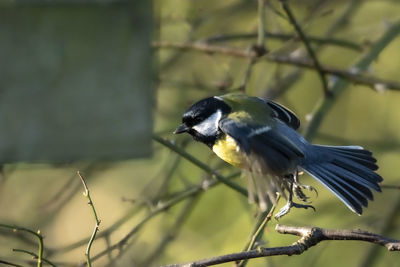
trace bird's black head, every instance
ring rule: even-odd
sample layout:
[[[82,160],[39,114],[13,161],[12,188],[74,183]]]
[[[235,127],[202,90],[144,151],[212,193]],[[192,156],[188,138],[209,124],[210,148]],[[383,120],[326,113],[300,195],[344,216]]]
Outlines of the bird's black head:
[[[219,120],[224,117],[231,112],[231,108],[219,97],[211,97],[199,101],[194,104],[187,109],[182,118],[182,124],[176,129],[174,133],[178,134],[186,132],[193,136],[193,138],[197,141],[203,142],[211,148],[220,135],[221,132],[218,127]]]

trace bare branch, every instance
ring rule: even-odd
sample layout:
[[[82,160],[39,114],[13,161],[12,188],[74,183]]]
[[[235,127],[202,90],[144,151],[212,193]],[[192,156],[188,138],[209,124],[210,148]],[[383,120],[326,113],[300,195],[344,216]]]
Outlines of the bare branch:
[[[296,242],[289,246],[266,248],[260,248],[238,253],[229,254],[184,264],[180,264],[168,265],[168,267],[193,267],[208,266],[254,258],[282,255],[288,255],[288,256],[301,254],[310,248],[316,245],[322,241],[333,240],[343,240],[347,241],[351,240],[362,241],[372,243],[386,247],[390,251],[400,251],[400,241],[398,240],[392,239],[376,234],[361,230],[349,230],[345,229],[339,230],[333,230],[316,227],[298,227],[292,226],[276,225],[275,230],[282,234],[289,234],[302,237]]]
[[[355,64],[353,68],[357,73],[368,68],[370,65],[379,55],[400,33],[400,20],[394,24],[378,39],[367,53]],[[333,105],[334,103],[334,98],[324,98],[318,102],[312,113],[310,117],[311,119],[306,126],[304,130],[303,135],[308,139],[312,139],[315,135],[321,123],[323,118]],[[348,81],[341,79],[337,79],[332,87],[332,91],[335,96],[339,95],[348,85]]]
[[[246,87],[250,79],[251,73],[252,75],[252,70],[255,62],[255,58],[253,57],[251,57],[248,62],[244,77],[239,87],[238,86],[238,90],[244,92],[246,91]]]
[[[91,267],[91,260],[90,255],[91,247],[95,239],[96,235],[99,230],[99,226],[101,222],[98,217],[97,213],[90,195],[90,193],[86,183],[83,177],[79,171],[77,173],[79,177],[80,178],[85,190],[84,195],[88,200],[88,203],[91,207],[94,216],[95,222],[96,222],[91,236],[87,246],[86,253],[85,251],[87,266]]]
[[[221,181],[217,180],[210,180],[206,179],[201,182],[198,186],[192,187],[179,193],[167,200],[160,200],[151,212],[139,221],[123,238],[113,245],[104,250],[100,252],[92,258],[92,261],[96,260],[105,255],[111,251],[118,249],[122,250],[123,247],[127,245],[128,241],[149,221],[154,217],[162,212],[167,210],[186,199],[191,197],[195,197],[196,195],[200,194],[206,190],[220,184]],[[239,176],[240,172],[236,172],[225,178],[226,179],[231,179]]]
[[[265,13],[265,0],[258,0],[258,24],[257,43],[258,47],[261,48],[265,49],[264,46],[266,37],[265,32],[265,20],[266,22]]]
[[[271,219],[276,208],[277,203],[278,203],[280,198],[280,194],[277,194],[276,204],[275,202],[268,212],[261,213],[253,231],[252,232],[248,242],[247,243],[244,250],[242,251],[249,251],[253,249],[256,245],[256,244],[262,237],[266,226]],[[237,267],[242,267],[246,266],[247,262],[247,260],[243,260],[241,261],[236,263]]]
[[[188,160],[203,170],[208,173],[221,182],[225,184],[239,193],[247,197],[247,191],[246,189],[227,179],[208,166],[208,165],[200,161],[196,158],[189,154],[185,151],[168,140],[156,135],[153,135],[153,140],[161,144],[175,152],[184,158]]]
[[[298,34],[300,38],[303,42],[309,55],[312,60],[313,64],[319,75],[322,83],[325,96],[330,96],[329,87],[325,76],[325,72],[320,63],[308,39],[308,38],[303,32],[300,26],[294,16],[286,0],[280,0],[281,4],[287,15],[290,21],[290,22],[293,26]]]
[[[395,189],[400,190],[400,185],[388,185],[385,184],[381,185],[381,188],[391,189]]]
[[[319,45],[333,45],[342,47],[350,49],[357,51],[363,51],[363,46],[357,43],[352,42],[347,40],[327,37],[309,36],[308,37],[309,41]],[[212,36],[203,40],[204,42],[209,43],[221,42],[238,40],[249,39],[253,39],[258,38],[259,33],[238,33],[234,34],[220,34]],[[277,39],[285,41],[291,40],[295,41],[299,40],[298,36],[294,34],[283,33],[267,32],[267,31],[263,34],[268,38],[273,39]]]
[[[194,209],[194,207],[198,200],[200,194],[198,194],[188,199],[185,205],[180,212],[171,228],[166,232],[163,238],[159,238],[161,239],[158,245],[148,257],[144,261],[139,264],[142,266],[152,266],[154,261],[158,258],[167,247],[168,243],[172,242],[176,237],[184,224]]]
[[[304,239],[308,240],[308,244],[307,248],[313,246],[322,241],[327,240],[350,240],[363,241],[367,242],[372,243],[386,247],[390,251],[400,251],[400,241],[382,236],[377,234],[358,229],[354,230],[349,230],[345,229],[335,230],[325,229],[317,227],[301,227],[280,225],[278,224],[275,228],[278,233],[284,234],[288,234],[300,236]]]
[[[212,54],[222,54],[237,57],[247,58],[251,57],[255,57],[256,55],[255,51],[240,48],[236,48],[225,46],[220,46],[212,45],[202,42],[176,42],[160,41],[152,42],[152,47],[157,48],[170,48],[184,50],[182,51],[189,50],[193,50],[207,53]]]
[[[38,259],[38,255],[32,252],[22,249],[12,249],[13,252],[18,252],[27,254],[32,256],[34,260],[35,259]],[[44,258],[42,258],[42,261],[54,267],[56,266],[55,264],[48,260]]]
[[[211,45],[204,43],[198,43],[162,42],[153,42],[152,46],[156,48],[160,48],[179,49],[185,51],[189,50],[213,54],[215,53],[229,56],[245,58],[257,58],[257,53],[253,50],[223,46]],[[400,90],[400,82],[378,78],[371,75],[366,75],[357,69],[349,70],[341,69],[325,65],[321,65],[322,70],[326,73],[342,78],[346,79],[352,82],[368,86],[380,92],[385,90]],[[315,67],[312,61],[308,58],[302,58],[284,55],[268,54],[256,60],[260,60],[264,59],[271,62],[294,65],[300,67],[314,69]]]
[[[327,42],[319,42],[315,39],[316,37],[310,36],[308,33],[308,39],[320,46],[316,48],[315,51],[320,51],[323,47],[320,45],[329,44],[334,44],[329,41],[334,41],[337,45],[341,45],[342,47],[346,47],[346,42],[348,41],[333,39],[331,38],[337,31],[345,26],[348,22],[350,18],[358,9],[360,5],[361,0],[350,0],[349,3],[342,14],[330,25],[328,26],[326,31],[320,39]],[[276,98],[291,88],[291,86],[295,84],[295,82],[299,80],[303,73],[303,69],[296,69],[286,74],[282,77],[276,80],[275,84],[270,85],[265,96],[269,98]],[[359,46],[357,48],[361,51],[363,47]],[[310,13],[309,17],[313,17],[313,13]]]
[[[41,234],[40,230],[37,230],[36,232],[32,230],[27,228],[14,225],[12,225],[4,224],[0,223],[0,227],[11,229],[14,233],[17,233],[18,231],[25,232],[29,233],[35,236],[38,240],[38,247],[37,262],[37,266],[40,267],[42,266],[43,252],[44,248],[43,241],[43,237]]]
[[[385,205],[385,212],[382,212],[379,217],[380,222],[379,231],[382,235],[386,235],[392,232],[399,227],[396,219],[399,214],[400,208],[400,195],[395,193],[395,197],[391,199],[390,204]],[[364,255],[361,259],[360,264],[359,262],[358,267],[370,267],[376,265],[376,260],[380,257],[377,257],[379,247],[375,246],[371,246],[364,251]]]
[[[21,265],[17,264],[6,261],[0,259],[0,264],[2,264],[10,266],[19,267],[24,267]]]

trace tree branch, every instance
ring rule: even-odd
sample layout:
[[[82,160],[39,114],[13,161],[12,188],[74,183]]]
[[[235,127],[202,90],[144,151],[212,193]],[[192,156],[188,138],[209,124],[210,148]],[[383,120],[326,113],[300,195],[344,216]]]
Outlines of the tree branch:
[[[265,0],[258,0],[258,27],[257,40],[257,44],[259,48],[265,49],[264,46],[266,37],[265,32],[265,20],[266,22],[265,13]]]
[[[381,185],[381,188],[390,189],[395,189],[400,190],[400,185],[390,185],[385,184]]]
[[[249,251],[256,247],[257,243],[262,237],[266,226],[271,219],[276,208],[277,203],[278,203],[280,198],[280,194],[277,194],[276,204],[275,202],[268,212],[265,212],[260,214],[254,229],[253,230],[249,239],[243,251]],[[247,260],[242,260],[235,265],[238,267],[242,267],[246,266],[247,262]]]
[[[351,240],[362,241],[372,243],[386,247],[390,251],[400,251],[400,241],[362,230],[349,230],[345,229],[339,230],[333,230],[316,227],[300,227],[292,226],[276,225],[275,230],[282,234],[289,234],[301,237],[297,242],[289,246],[266,248],[260,248],[247,251],[219,256],[212,258],[206,259],[184,264],[180,264],[166,265],[169,267],[184,267],[188,266],[193,267],[208,266],[254,258],[282,255],[288,255],[288,256],[301,254],[307,250],[323,241],[332,240]]]
[[[247,197],[247,189],[244,188],[240,186],[221,175],[204,163],[200,161],[196,158],[189,154],[185,151],[168,140],[156,135],[153,135],[153,140],[161,144],[180,155],[181,156],[194,164],[209,174],[214,178],[225,184],[239,193]]]
[[[85,190],[83,194],[88,200],[88,204],[91,207],[95,221],[95,225],[92,234],[88,243],[87,248],[85,253],[86,257],[87,266],[90,267],[92,266],[90,257],[91,247],[96,237],[97,233],[99,230],[99,226],[101,222],[98,217],[97,213],[90,195],[90,193],[86,183],[83,177],[80,172],[79,170],[77,173],[83,185]]]
[[[236,57],[245,58],[257,58],[257,55],[255,51],[246,49],[223,46],[212,45],[205,43],[201,43],[197,42],[193,43],[183,42],[153,42],[152,45],[154,48],[173,49],[179,49],[185,51],[196,51],[211,54],[219,54]],[[326,73],[348,80],[357,84],[360,84],[368,86],[380,92],[386,90],[400,90],[400,82],[378,78],[371,75],[363,74],[359,69],[355,68],[349,70],[341,69],[325,65],[321,65],[322,70]],[[271,54],[267,54],[256,60],[266,60],[270,62],[293,65],[304,68],[315,69],[313,62],[308,58],[303,58],[284,55]]]
[[[118,249],[122,249],[126,245],[133,235],[134,235],[150,220],[154,217],[162,212],[167,210],[186,199],[191,197],[195,197],[196,195],[200,194],[206,190],[220,184],[220,180],[211,180],[205,179],[197,186],[185,190],[166,200],[160,200],[151,212],[139,221],[123,238],[113,245],[95,255],[91,260],[94,261],[105,255],[109,252]],[[236,172],[226,177],[225,179],[231,179],[236,177],[240,175],[240,172]]]
[[[27,254],[32,256],[34,260],[35,259],[38,259],[38,255],[32,252],[25,250],[21,249],[17,249],[13,248],[12,251],[14,252],[18,252]],[[42,258],[42,260],[43,262],[48,264],[54,267],[56,267],[56,265],[50,261],[44,258]]]
[[[2,264],[10,266],[19,267],[24,267],[21,265],[17,264],[6,261],[0,259],[0,264]]]
[[[344,229],[337,230],[325,229],[317,227],[301,227],[280,225],[278,224],[275,229],[278,232],[282,234],[288,234],[300,236],[301,238],[300,240],[304,239],[308,241],[303,243],[309,246],[307,248],[315,245],[322,241],[329,240],[345,240],[362,241],[372,243],[386,247],[390,251],[400,251],[400,241],[398,240],[389,238],[373,233],[358,229],[354,230],[350,230]]]
[[[320,45],[329,44],[330,36],[333,36],[337,31],[345,26],[348,22],[351,16],[356,12],[360,5],[361,0],[351,0],[344,11],[339,17],[338,19],[328,26],[325,32],[322,37],[317,37],[327,41],[326,43],[322,42],[316,42],[315,37],[308,35],[309,40],[315,43],[320,46],[316,48],[315,51],[320,51],[323,47]],[[275,84],[270,85],[265,96],[268,98],[276,98],[281,95],[285,92],[301,78],[303,73],[303,69],[296,69],[286,74],[282,77],[276,80]],[[358,46],[360,51],[362,50],[362,46]],[[312,12],[309,16],[313,16]],[[343,47],[346,46],[342,42]],[[342,39],[337,41],[343,41]],[[339,43],[336,44],[339,45]]]
[[[379,219],[380,221],[379,232],[386,235],[397,229],[398,226],[396,222],[396,219],[399,214],[400,208],[400,195],[396,194],[394,198],[391,198],[391,203],[385,206],[385,210],[386,210],[385,214],[380,214]],[[376,266],[376,260],[380,257],[377,257],[378,251],[376,246],[371,246],[366,249],[362,258],[358,266],[359,267],[365,267]]]
[[[357,43],[342,39],[332,38],[328,37],[308,36],[309,41],[319,45],[333,45],[342,47],[350,49],[357,51],[363,51],[363,46]],[[259,35],[258,33],[238,33],[234,34],[220,34],[209,37],[203,40],[203,42],[208,43],[212,43],[230,41],[248,39],[257,39]],[[299,37],[295,34],[281,33],[267,32],[267,31],[263,34],[268,38],[273,39],[277,39],[285,41],[291,40],[298,41]]]
[[[0,227],[11,229],[14,233],[17,233],[18,231],[25,232],[29,233],[35,236],[38,240],[38,246],[37,263],[37,267],[42,267],[42,262],[44,246],[43,243],[43,237],[41,234],[40,230],[37,230],[36,232],[32,230],[27,228],[14,225],[12,225],[4,224],[0,223]]]
[[[140,266],[152,266],[154,261],[163,254],[163,251],[166,250],[168,243],[172,242],[176,237],[180,231],[185,222],[193,211],[195,205],[198,201],[200,195],[202,194],[198,194],[188,199],[184,207],[182,208],[173,225],[168,229],[163,238],[160,238],[160,242],[146,259],[142,262],[140,262]]]
[[[335,97],[329,98],[323,98],[318,102],[311,115],[311,119],[306,126],[304,130],[303,135],[307,140],[311,139],[315,136],[324,116],[330,109],[333,106],[335,98],[348,86],[348,81],[341,79],[337,79],[332,87],[332,91]],[[367,53],[354,65],[353,69],[357,71],[354,72],[357,73],[368,68],[369,65],[373,62],[384,49],[388,45],[400,34],[400,20],[394,24],[378,39]]]
[[[319,75],[322,83],[325,96],[330,96],[329,87],[325,76],[325,72],[320,63],[308,39],[308,38],[303,32],[300,26],[297,22],[286,0],[280,0],[281,3],[283,8],[287,15],[291,24],[292,24],[303,43],[309,55],[312,60],[313,64]]]

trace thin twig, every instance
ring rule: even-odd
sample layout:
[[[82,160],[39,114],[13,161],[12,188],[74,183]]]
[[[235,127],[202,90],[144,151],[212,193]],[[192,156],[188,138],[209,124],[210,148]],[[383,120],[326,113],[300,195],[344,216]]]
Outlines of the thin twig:
[[[267,224],[271,219],[278,203],[280,198],[280,194],[278,194],[276,200],[276,201],[268,212],[265,212],[260,214],[260,218],[258,219],[255,227],[250,238],[243,251],[249,251],[253,249],[255,245],[261,238],[263,234],[265,228]],[[242,267],[246,266],[247,262],[247,260],[242,260],[236,264],[238,267]]]
[[[2,264],[10,266],[19,267],[24,267],[21,265],[17,264],[6,261],[0,259],[0,264]]]
[[[286,0],[280,0],[281,4],[289,19],[291,24],[292,24],[300,38],[304,44],[309,55],[312,60],[315,67],[320,77],[322,83],[325,96],[330,96],[329,88],[325,75],[325,73],[308,39],[308,38],[303,32],[300,26],[294,16]]]
[[[324,65],[322,68],[324,72],[338,77],[346,79],[356,84],[366,85],[375,90],[379,92],[382,92],[389,89],[394,90],[400,90],[400,82],[382,79],[369,75],[364,74],[361,69],[356,68],[352,68],[349,70],[341,69]],[[269,61],[285,64],[289,64],[294,65],[301,67],[313,69],[314,67],[311,61],[307,58],[296,58],[288,56],[269,54],[267,56]]]
[[[252,57],[256,57],[256,54],[254,50],[250,50],[225,46],[211,45],[206,43],[200,42],[176,42],[160,41],[152,42],[152,48],[166,48],[179,49],[183,51],[187,50],[191,50],[198,51],[211,54],[221,54],[235,57],[248,58]]]
[[[311,119],[306,126],[303,133],[306,139],[311,139],[315,136],[324,116],[330,109],[334,105],[334,100],[338,94],[340,94],[348,85],[348,81],[341,79],[337,79],[332,87],[332,92],[335,97],[327,98],[323,98],[319,101],[314,109],[310,117]],[[394,24],[385,32],[381,38],[377,40],[368,52],[355,64],[353,69],[357,70],[357,72],[367,69],[369,65],[373,62],[388,44],[390,44],[400,33],[400,21]]]
[[[240,85],[238,89],[239,91],[246,92],[246,87],[250,79],[252,71],[253,65],[254,67],[255,60],[254,58],[250,58],[248,63],[247,66],[246,71],[241,84]]]
[[[265,0],[258,0],[258,25],[257,40],[257,44],[252,46],[251,48],[254,52],[255,53],[251,53],[251,57],[249,57],[249,61],[247,65],[246,71],[243,79],[242,82],[239,87],[238,90],[244,92],[246,91],[246,87],[251,76],[252,70],[257,58],[261,57],[267,53],[267,49],[265,47],[265,11]]]
[[[265,7],[265,0],[258,0],[258,25],[257,42],[257,46],[260,48],[264,48],[266,36],[265,33],[265,25],[266,21],[265,12],[266,12]]]
[[[127,213],[114,223],[106,229],[101,231],[97,236],[98,237],[96,238],[105,237],[113,232],[139,212],[141,208],[143,208],[145,203],[139,203],[141,204],[130,209]],[[70,251],[74,249],[82,246],[86,244],[87,244],[87,239],[91,237],[87,237],[61,248],[54,250],[54,253],[58,253]]]
[[[381,185],[381,188],[390,189],[395,189],[400,190],[400,185],[388,185],[385,184]]]
[[[385,140],[370,140],[363,138],[347,138],[328,133],[320,132],[317,135],[318,139],[322,142],[334,144],[351,145],[355,143],[359,143],[362,144],[367,147],[374,147],[376,151],[377,150],[382,151],[397,151],[396,149],[400,146],[400,142],[392,139],[388,138]],[[384,185],[382,183],[381,187]]]
[[[318,45],[333,45],[342,47],[350,49],[357,51],[363,51],[363,46],[357,43],[347,40],[334,38],[313,36],[308,35],[308,39],[309,41]],[[202,42],[211,43],[240,40],[247,39],[258,39],[258,33],[237,33],[235,34],[221,34],[209,37],[203,40]],[[297,41],[299,40],[298,35],[285,33],[274,33],[266,31],[264,34],[266,38],[283,40],[284,41],[292,40]]]
[[[37,262],[37,266],[40,267],[42,266],[43,251],[44,249],[43,241],[43,237],[40,232],[40,230],[37,230],[36,232],[30,229],[23,227],[12,225],[4,224],[0,224],[0,227],[11,229],[12,229],[12,231],[16,233],[16,232],[21,231],[29,233],[35,236],[38,240],[38,244],[39,248],[38,247]]]
[[[166,139],[164,139],[156,135],[153,135],[153,139],[157,142],[167,147],[178,154],[191,162],[221,182],[243,195],[247,197],[247,191],[246,189],[227,179],[223,176],[218,173],[207,165],[199,160],[180,148],[170,141]]]
[[[362,0],[350,0],[352,1],[347,1],[349,2],[346,8],[342,14],[340,15],[338,19],[333,22],[334,23],[330,25],[325,33],[325,36],[331,36],[339,30],[348,24],[351,16],[354,15],[364,1]]]
[[[90,267],[92,266],[91,263],[90,253],[91,247],[95,239],[96,235],[99,230],[99,226],[101,222],[98,217],[97,213],[92,200],[90,196],[90,193],[86,183],[83,177],[79,171],[77,173],[82,182],[83,185],[85,190],[83,194],[88,200],[88,203],[91,207],[94,217],[96,223],[91,236],[88,243],[87,248],[85,253],[86,257],[87,266]]]
[[[289,90],[292,85],[301,78],[303,73],[303,69],[296,69],[291,71],[283,77],[277,82],[271,86],[269,86],[266,97],[276,98],[281,95],[288,90]],[[351,0],[344,11],[337,20],[335,20],[332,24],[328,26],[326,31],[322,37],[318,37],[323,40],[327,40],[331,39],[330,36],[332,36],[347,23],[349,19],[357,10],[360,6],[361,0]],[[320,45],[325,43],[322,42],[320,43],[315,40],[314,41],[312,36],[308,35],[308,39]],[[315,49],[315,51],[320,51],[323,47],[320,46]],[[362,46],[358,46],[360,51],[362,50]],[[346,45],[343,42],[342,45]]]
[[[134,216],[139,213],[141,209],[147,206],[149,201],[154,203],[154,201],[147,200],[145,201],[135,201],[136,205],[135,205],[126,212],[121,218],[116,221],[106,229],[102,229],[102,231],[97,234],[97,238],[104,237],[105,239],[109,238],[109,235],[115,231]],[[53,251],[53,253],[57,253],[70,251],[74,249],[82,246],[86,244],[87,244],[87,239],[91,237],[87,237],[68,245],[64,247],[59,248]],[[169,175],[171,174],[166,174]],[[142,189],[145,190],[147,189]]]
[[[160,200],[151,212],[147,215],[140,221],[119,241],[113,245],[102,251],[92,258],[93,261],[98,259],[113,250],[122,249],[127,243],[131,237],[135,234],[151,219],[162,212],[169,209],[184,200],[188,198],[193,197],[201,193],[205,190],[213,187],[221,183],[219,180],[211,180],[205,179],[197,186],[188,189],[183,191],[171,198],[167,200],[163,201]],[[239,176],[241,172],[236,172],[224,178],[228,180]]]
[[[163,203],[163,207],[165,204],[165,209],[167,209],[175,204],[186,198],[201,192],[206,188],[204,187],[210,188],[220,183],[218,180],[211,180],[208,184],[201,187],[195,186],[191,188],[182,191],[176,194],[172,197],[167,200],[158,199],[157,203],[152,211],[157,211],[160,207],[160,203]],[[123,216],[112,225],[105,229],[100,232],[96,237],[105,237],[113,232],[126,222],[134,216],[132,215],[138,214],[140,209],[144,206],[143,205],[135,206],[132,208]],[[58,253],[63,252],[70,251],[87,243],[87,238],[83,238],[85,239],[80,240],[61,248],[55,249],[53,253]],[[182,152],[180,148],[167,142],[167,147],[173,151],[176,149],[181,152],[177,153],[177,154],[185,158],[190,154],[185,153],[181,154]],[[239,171],[225,177],[225,179],[229,180],[240,175]],[[200,168],[204,168],[204,163],[197,165],[198,162],[192,162]],[[118,246],[111,248],[111,250],[118,248]],[[146,218],[143,220],[147,220],[151,218]],[[174,199],[178,199],[176,203]],[[192,159],[186,158],[190,161]],[[208,165],[206,165],[208,172]],[[91,259],[93,260],[96,256]],[[141,227],[139,224],[139,228]]]
[[[385,215],[380,214],[379,219],[381,223],[379,231],[381,234],[386,235],[390,234],[393,230],[399,228],[396,222],[396,218],[399,214],[400,206],[400,197],[397,193],[396,196],[393,198],[391,200],[390,206],[388,205],[385,206],[385,210],[388,210]],[[366,267],[375,266],[378,251],[375,246],[367,248],[358,266],[361,267]]]
[[[266,60],[270,62],[293,65],[304,68],[315,69],[313,62],[308,58],[295,57],[291,56],[274,54],[267,54],[260,58],[257,58],[256,51],[244,49],[224,46],[211,45],[204,43],[191,43],[169,42],[153,42],[153,47],[160,48],[179,49],[185,51],[195,51],[212,54],[216,53],[229,56],[244,58],[256,58],[259,60]],[[350,70],[341,69],[325,65],[321,65],[322,70],[326,73],[346,79],[358,84],[366,85],[378,91],[391,90],[400,90],[400,82],[377,78],[371,75],[366,75],[361,72],[362,69],[354,68]]]
[[[30,255],[35,259],[39,258],[38,257],[38,255],[32,252],[26,250],[20,249],[12,249],[12,251],[17,252],[24,253]],[[43,262],[55,267],[56,265],[50,261],[44,258],[42,258],[42,260]]]
[[[144,261],[139,264],[142,266],[152,266],[154,261],[161,256],[163,251],[167,248],[167,245],[175,239],[185,222],[188,218],[191,213],[193,212],[195,204],[198,202],[198,197],[201,195],[197,195],[190,198],[186,201],[185,205],[177,217],[174,223],[170,228],[165,235],[160,241],[158,245],[152,252]]]
[[[288,256],[301,254],[307,250],[323,241],[330,240],[341,240],[345,241],[354,240],[372,243],[386,247],[390,251],[400,251],[400,241],[365,231],[361,230],[349,230],[345,229],[339,230],[332,230],[315,227],[298,227],[292,226],[276,225],[275,229],[278,233],[295,235],[302,237],[292,245],[288,246],[267,248],[259,248],[248,251],[224,255],[184,264],[180,264],[166,265],[170,267],[181,267],[188,266],[193,267],[208,266],[254,258],[282,255],[288,255]]]

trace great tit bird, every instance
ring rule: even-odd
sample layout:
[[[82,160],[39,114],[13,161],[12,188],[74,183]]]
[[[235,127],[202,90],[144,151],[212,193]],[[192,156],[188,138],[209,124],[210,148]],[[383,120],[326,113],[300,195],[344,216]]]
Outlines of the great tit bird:
[[[271,201],[276,192],[285,189],[289,192],[288,201],[275,217],[279,218],[289,212],[291,207],[309,208],[313,206],[292,202],[293,195],[304,201],[308,200],[301,190],[314,188],[299,183],[298,174],[304,171],[328,188],[335,195],[352,211],[361,215],[363,206],[367,208],[368,200],[373,200],[372,190],[381,191],[379,184],[383,179],[374,171],[378,169],[376,161],[371,152],[359,146],[326,146],[309,144],[296,130],[300,127],[300,122],[296,115],[288,109],[270,100],[239,94],[227,94],[203,99],[189,107],[183,115],[182,124],[175,130],[174,134],[188,133],[196,140],[205,144],[212,149],[215,154],[232,165],[262,176],[269,175],[257,181],[256,190],[260,201],[260,197],[264,197],[262,191],[266,190]],[[261,187],[262,182],[267,186]]]

